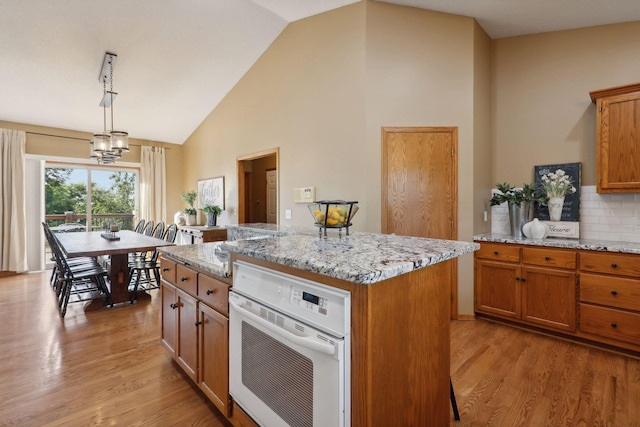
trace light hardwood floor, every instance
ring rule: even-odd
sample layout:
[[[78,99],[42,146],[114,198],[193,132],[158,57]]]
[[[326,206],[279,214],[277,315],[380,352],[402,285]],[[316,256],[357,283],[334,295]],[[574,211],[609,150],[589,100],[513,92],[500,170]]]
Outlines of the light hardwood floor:
[[[87,425],[150,426],[199,426],[226,427],[230,426],[170,358],[160,344],[158,291],[152,291],[153,301],[132,306],[128,304],[85,314],[80,304],[71,304],[64,320],[59,318],[48,282],[48,272],[0,278],[0,426],[83,426]],[[458,422],[451,421],[451,426],[611,426],[620,427],[640,426],[640,360],[623,356],[481,320],[451,322],[451,372],[462,420]]]

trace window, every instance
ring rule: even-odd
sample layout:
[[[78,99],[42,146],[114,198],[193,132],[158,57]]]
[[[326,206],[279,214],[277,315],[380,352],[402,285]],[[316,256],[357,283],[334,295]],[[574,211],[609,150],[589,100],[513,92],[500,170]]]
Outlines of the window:
[[[99,231],[106,221],[112,221],[118,224],[120,228],[130,230],[134,227],[138,210],[139,170],[130,168],[104,167],[84,165],[56,164],[47,162],[45,166],[44,190],[45,194],[45,222],[57,232]]]

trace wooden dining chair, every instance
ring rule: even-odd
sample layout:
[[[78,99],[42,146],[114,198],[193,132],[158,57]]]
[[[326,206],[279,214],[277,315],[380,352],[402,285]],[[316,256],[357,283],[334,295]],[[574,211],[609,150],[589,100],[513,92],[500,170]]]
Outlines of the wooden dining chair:
[[[105,280],[109,273],[94,259],[88,261],[84,264],[76,265],[72,266],[64,254],[57,239],[53,233],[49,232],[49,242],[59,271],[57,281],[58,282],[57,289],[58,306],[61,318],[65,317],[68,303],[79,302],[102,298],[106,299],[107,305],[113,306],[113,302]]]
[[[149,236],[151,236],[153,232],[154,228],[154,221],[152,220],[149,220],[145,225],[142,234]]]
[[[145,220],[143,219],[141,219],[137,224],[134,229],[135,232],[139,233],[143,233],[143,232],[145,225]]]
[[[129,271],[130,283],[134,283],[131,293],[131,304],[137,299],[137,292],[142,284],[144,290],[157,289],[160,285],[160,264],[158,260],[159,252],[156,248],[149,259],[140,259],[129,263]],[[164,233],[161,239],[174,244],[177,234],[177,224],[170,224]],[[153,280],[151,275],[153,272]]]

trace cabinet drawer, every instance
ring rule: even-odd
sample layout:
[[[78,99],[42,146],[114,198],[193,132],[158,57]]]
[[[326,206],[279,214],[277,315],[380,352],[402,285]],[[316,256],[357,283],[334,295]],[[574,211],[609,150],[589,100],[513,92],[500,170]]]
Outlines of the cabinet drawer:
[[[541,266],[554,267],[572,269],[576,269],[576,253],[569,251],[563,251],[545,248],[523,248],[523,263]]]
[[[170,283],[175,284],[176,280],[176,263],[164,258],[161,258],[160,263],[160,269],[162,277]]]
[[[198,295],[197,294],[197,272],[180,264],[176,265],[176,286],[186,292],[194,296]]]
[[[583,273],[580,278],[580,301],[585,302],[609,306],[630,310],[640,311],[640,281],[636,280]]]
[[[635,277],[640,277],[640,256],[636,255],[622,254],[617,253],[613,254],[607,253],[580,253],[580,270],[601,273]]]
[[[520,247],[503,244],[481,243],[481,246],[479,250],[475,252],[475,255],[480,258],[513,262],[520,262]]]
[[[627,312],[608,308],[593,306],[589,304],[580,304],[580,331],[612,339],[636,344],[640,344],[640,314]]]
[[[228,316],[228,297],[229,285],[226,284],[203,274],[200,274],[198,278],[198,296],[203,302],[222,314]]]

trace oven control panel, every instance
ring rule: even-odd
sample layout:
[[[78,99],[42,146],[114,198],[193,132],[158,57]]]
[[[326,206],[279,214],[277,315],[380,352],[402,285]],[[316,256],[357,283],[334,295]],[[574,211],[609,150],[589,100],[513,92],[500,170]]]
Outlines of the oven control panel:
[[[329,303],[328,299],[292,286],[291,291],[290,303],[299,307],[301,307],[307,310],[324,316],[328,316]]]

